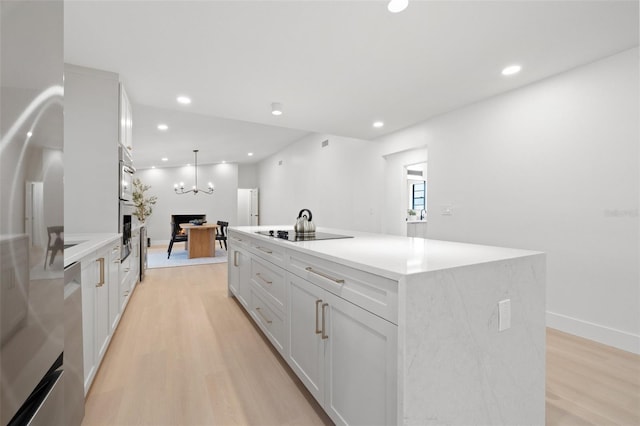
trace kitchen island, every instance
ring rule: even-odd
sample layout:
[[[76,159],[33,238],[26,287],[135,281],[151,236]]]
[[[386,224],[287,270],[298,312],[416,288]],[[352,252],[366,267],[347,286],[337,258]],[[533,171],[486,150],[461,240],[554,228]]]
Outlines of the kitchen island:
[[[415,425],[438,424],[545,424],[545,257],[543,253],[514,249],[322,228],[316,231],[349,236],[353,238],[293,242],[255,233],[272,229],[292,229],[284,226],[229,228],[229,294],[235,296],[277,350],[336,424],[400,424]]]

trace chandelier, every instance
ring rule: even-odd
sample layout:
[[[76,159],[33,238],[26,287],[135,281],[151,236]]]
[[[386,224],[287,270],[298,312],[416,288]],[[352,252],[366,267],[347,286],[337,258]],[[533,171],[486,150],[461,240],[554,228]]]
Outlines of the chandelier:
[[[208,182],[208,190],[198,189],[197,162],[197,156],[198,150],[193,150],[195,157],[195,183],[191,190],[184,190],[184,182],[180,182],[180,184],[174,184],[174,191],[178,194],[186,194],[191,192],[195,195],[201,192],[211,195],[214,191],[214,186],[212,182]]]

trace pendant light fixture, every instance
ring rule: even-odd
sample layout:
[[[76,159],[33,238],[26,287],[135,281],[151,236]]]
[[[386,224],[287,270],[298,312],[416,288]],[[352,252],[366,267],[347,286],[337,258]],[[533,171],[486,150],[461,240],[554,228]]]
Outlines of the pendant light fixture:
[[[185,191],[184,186],[184,182],[180,182],[180,184],[174,184],[174,191],[178,194],[186,194],[191,192],[195,195],[201,192],[211,195],[214,191],[214,186],[212,182],[208,183],[208,190],[198,189],[197,164],[197,156],[198,150],[193,150],[195,158],[194,168],[195,172],[195,183],[192,189]]]

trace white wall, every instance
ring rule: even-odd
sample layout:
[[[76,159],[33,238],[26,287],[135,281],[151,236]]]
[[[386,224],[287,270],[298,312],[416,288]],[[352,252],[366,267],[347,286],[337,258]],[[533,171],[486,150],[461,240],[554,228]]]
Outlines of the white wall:
[[[381,139],[383,153],[391,153],[427,143],[429,156],[428,180],[429,237],[434,238],[532,249],[547,252],[547,305],[549,325],[579,335],[640,353],[640,290],[638,234],[639,164],[638,49],[634,49],[425,122]],[[453,205],[453,216],[442,216],[437,209],[446,204]]]
[[[430,238],[540,250],[547,253],[547,325],[640,354],[639,195],[639,152],[638,49],[634,49],[435,118],[371,142],[326,135],[310,135],[260,163],[261,215],[264,224],[292,224],[299,208],[311,208],[317,225],[380,232],[396,232],[386,223],[397,214],[397,204],[392,195],[396,184],[390,160],[398,153],[427,146],[429,166],[427,171]],[[450,204],[453,208],[452,216],[440,215],[440,209]],[[329,148],[320,148],[320,141],[330,139]]]
[[[293,225],[300,210],[306,208],[312,211],[314,223],[319,226],[368,231],[380,231],[380,213],[383,190],[384,160],[377,152],[375,145],[368,141],[336,136],[314,134],[305,137],[260,163],[259,168],[260,196],[260,223],[264,225]],[[329,145],[323,148],[321,142],[328,139]]]
[[[174,183],[184,182],[186,187],[191,187],[194,182],[194,174],[193,167],[162,168],[140,170],[136,173],[136,177],[141,179],[143,183],[152,186],[144,195],[155,195],[159,198],[151,216],[146,220],[148,236],[151,240],[152,245],[167,244],[170,238],[170,214],[206,214],[208,222],[214,223],[219,220],[228,221],[231,227],[235,224],[237,217],[238,166],[234,164],[217,164],[215,165],[198,165],[198,179],[200,188],[206,188],[208,182],[212,181],[215,186],[215,192],[211,195],[200,193],[196,195],[191,194],[177,195],[174,191]]]
[[[238,164],[238,188],[258,188],[258,164]]]

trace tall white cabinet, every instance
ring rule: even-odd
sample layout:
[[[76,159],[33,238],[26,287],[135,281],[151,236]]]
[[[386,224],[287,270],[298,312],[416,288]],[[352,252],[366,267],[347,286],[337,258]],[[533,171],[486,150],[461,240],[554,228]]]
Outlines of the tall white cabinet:
[[[120,84],[118,74],[69,64],[65,64],[64,78],[65,100],[64,122],[65,168],[64,187],[65,233],[117,233],[119,229],[119,167],[118,148],[120,141],[124,141],[132,150],[132,118],[131,109],[126,93]]]

